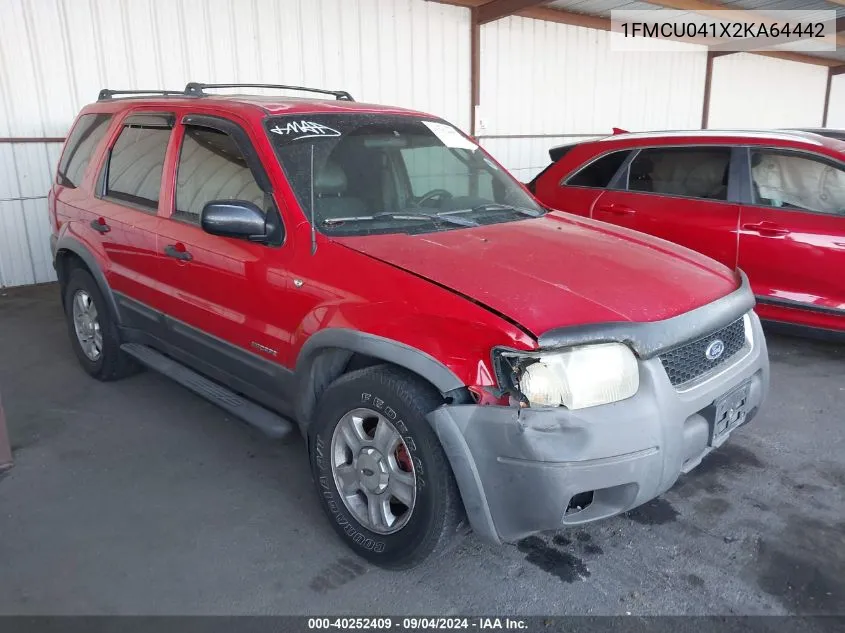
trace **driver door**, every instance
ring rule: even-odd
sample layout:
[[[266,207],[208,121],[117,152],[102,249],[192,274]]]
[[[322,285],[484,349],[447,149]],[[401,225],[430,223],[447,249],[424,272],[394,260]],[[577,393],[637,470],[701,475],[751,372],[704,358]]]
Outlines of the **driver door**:
[[[232,121],[212,116],[187,115],[177,129],[174,184],[170,197],[169,213],[161,222],[158,241],[161,264],[160,276],[167,299],[165,311],[172,321],[167,329],[172,344],[192,357],[187,361],[206,373],[223,371],[226,375],[216,378],[261,401],[261,395],[249,391],[255,387],[265,393],[281,395],[292,374],[283,367],[291,363],[291,333],[282,329],[288,285],[289,245],[275,246],[208,234],[200,225],[202,207],[211,200],[245,200],[255,204],[267,213],[279,213],[266,175],[255,153],[245,145],[251,142],[244,129]],[[263,402],[279,410],[282,402]]]

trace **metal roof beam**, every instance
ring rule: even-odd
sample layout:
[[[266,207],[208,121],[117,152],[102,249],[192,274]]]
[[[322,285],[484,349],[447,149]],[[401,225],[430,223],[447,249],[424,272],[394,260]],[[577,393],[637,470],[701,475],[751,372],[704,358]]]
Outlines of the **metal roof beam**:
[[[478,24],[485,24],[506,17],[510,16],[520,11],[534,7],[543,4],[549,0],[493,0],[477,7],[476,13]]]
[[[541,20],[607,31],[611,31],[611,23],[610,19],[599,16],[559,10],[555,8],[539,6],[535,1],[533,6],[514,12],[516,16]],[[842,64],[842,60],[784,51],[748,51],[749,54],[766,56],[791,61],[827,67],[836,67]],[[677,8],[673,5],[690,2],[703,10],[703,3],[713,8],[714,4],[698,0],[648,0],[650,4],[660,5],[669,8]],[[477,11],[484,5],[483,0],[430,0],[428,1],[465,7]],[[712,51],[718,53],[717,56],[737,53],[741,51]],[[726,10],[724,5],[715,5],[720,10]],[[845,0],[835,0],[840,4],[845,5]],[[682,8],[678,10],[695,11],[689,8]],[[838,18],[837,27],[842,19]],[[477,26],[477,22],[472,23]],[[697,42],[703,44],[707,42]]]

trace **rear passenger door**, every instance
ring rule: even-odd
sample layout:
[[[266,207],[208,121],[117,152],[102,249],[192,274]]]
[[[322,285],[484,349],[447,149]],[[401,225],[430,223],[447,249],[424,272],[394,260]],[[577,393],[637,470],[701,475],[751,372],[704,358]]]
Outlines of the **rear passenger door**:
[[[717,146],[697,146],[693,147],[665,147],[647,148],[636,151],[611,185],[596,201],[592,210],[593,218],[653,235],[701,252],[732,268],[736,267],[739,209],[734,191],[738,184],[732,184],[731,174],[735,161],[732,148]]]
[[[216,116],[188,115],[183,118],[177,132],[178,147],[173,167],[170,206],[159,228],[160,279],[165,297],[164,313],[169,317],[166,334],[169,343],[181,354],[180,360],[277,410],[284,407],[284,397],[278,401],[267,401],[265,394],[283,396],[292,374],[282,368],[289,358],[291,334],[279,328],[288,290],[287,264],[291,248],[286,244],[269,245],[209,234],[200,227],[201,213],[205,204],[213,200],[239,200],[251,202],[268,213],[280,215],[266,173],[245,130],[234,121]]]
[[[92,228],[96,231],[109,261],[108,280],[121,306],[130,308],[127,312],[127,321],[130,326],[145,327],[149,325],[132,307],[138,302],[154,307],[161,306],[161,297],[156,282],[158,259],[156,247],[156,234],[159,223],[158,213],[161,196],[164,161],[173,128],[174,117],[173,113],[130,113],[122,122],[112,137],[96,183],[95,202],[90,209],[93,216]]]

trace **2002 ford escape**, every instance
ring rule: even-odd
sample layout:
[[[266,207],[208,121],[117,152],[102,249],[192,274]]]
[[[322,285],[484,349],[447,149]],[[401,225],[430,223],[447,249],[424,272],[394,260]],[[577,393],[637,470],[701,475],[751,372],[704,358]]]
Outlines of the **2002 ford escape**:
[[[663,492],[758,411],[768,386],[767,351],[746,278],[707,258],[659,239],[543,208],[474,142],[441,119],[408,110],[355,103],[347,93],[322,91],[335,100],[208,95],[209,85],[189,84],[183,92],[140,96],[106,90],[78,116],[67,141],[50,195],[52,246],[73,348],[86,372],[103,381],[125,376],[139,363],[162,372],[272,435],[297,427],[305,437],[320,501],[336,530],[354,551],[381,566],[412,566],[445,544],[466,518],[479,536],[498,542],[607,517],[635,507]]]

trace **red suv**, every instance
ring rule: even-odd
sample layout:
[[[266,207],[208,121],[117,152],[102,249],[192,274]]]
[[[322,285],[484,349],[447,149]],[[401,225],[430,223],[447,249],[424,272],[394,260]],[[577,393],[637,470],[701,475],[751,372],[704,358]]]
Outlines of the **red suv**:
[[[694,249],[732,268],[740,268],[748,274],[762,319],[800,327],[801,331],[841,337],[845,330],[845,142],[836,138],[837,130],[824,131],[825,136],[807,131],[727,132],[708,131],[619,134],[598,140],[551,149],[552,164],[528,186],[548,206],[654,235]]]
[[[536,532],[592,521],[626,511],[662,493],[757,412],[767,390],[769,360],[746,277],[691,251],[637,233],[541,208],[519,183],[470,139],[442,119],[398,108],[355,103],[345,92],[328,92],[335,100],[208,95],[208,85],[189,84],[183,93],[138,97],[107,90],[80,112],[67,141],[50,196],[52,244],[72,346],[86,372],[103,381],[125,376],[138,364],[154,368],[276,437],[296,427],[305,438],[320,502],[339,535],[352,549],[380,566],[409,566],[441,548],[467,520],[477,534],[495,542],[512,541]]]

